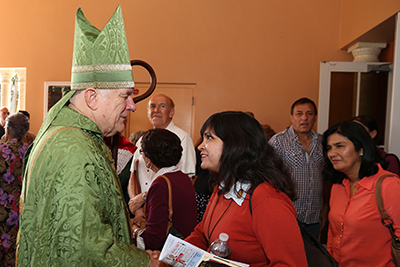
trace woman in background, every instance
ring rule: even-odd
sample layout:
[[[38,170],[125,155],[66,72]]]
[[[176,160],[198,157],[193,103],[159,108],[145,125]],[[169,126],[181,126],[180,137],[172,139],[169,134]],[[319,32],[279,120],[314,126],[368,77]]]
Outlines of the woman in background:
[[[116,170],[120,183],[124,201],[127,207],[129,202],[130,198],[128,191],[128,187],[131,174],[130,169],[131,163],[132,165],[133,156],[137,148],[136,146],[127,139],[121,134],[118,135],[117,159]],[[102,137],[108,147],[112,151],[112,137]],[[135,216],[131,213],[128,215],[132,218]]]
[[[329,178],[333,185],[331,190],[327,249],[338,262],[340,266],[370,266],[379,267],[394,266],[391,255],[391,236],[389,230],[382,225],[380,213],[377,207],[375,195],[375,184],[382,175],[391,173],[383,169],[380,164],[380,155],[376,153],[376,146],[361,124],[349,121],[345,121],[329,128],[323,135],[323,152],[326,164],[324,171],[325,176]],[[387,177],[382,184],[382,193],[384,206],[388,214],[393,220],[396,235],[400,237],[400,208],[398,199],[400,194],[400,180],[396,177]]]
[[[201,168],[209,170],[211,174],[210,180],[215,187],[202,221],[196,226],[195,231],[185,240],[205,250],[209,250],[211,244],[223,232],[229,235],[229,241],[232,251],[230,259],[256,266],[307,266],[303,242],[296,218],[296,212],[292,202],[296,195],[294,184],[288,171],[284,166],[283,162],[268,143],[262,127],[255,118],[242,112],[228,111],[212,115],[203,125],[201,131],[203,142],[197,147],[201,152]],[[251,198],[251,211],[250,208],[250,194]]]
[[[155,128],[147,131],[142,139],[141,152],[147,167],[153,170],[156,178],[147,192],[140,193],[145,201],[145,207],[146,229],[140,229],[135,223],[132,227],[137,243],[137,247],[142,249],[161,250],[166,239],[167,235],[167,228],[169,216],[168,193],[168,188],[166,180],[160,176],[165,176],[170,180],[172,192],[172,204],[173,208],[172,223],[172,227],[184,237],[187,237],[193,230],[197,222],[197,212],[194,187],[189,176],[183,173],[175,166],[180,160],[182,153],[181,141],[177,135],[166,129]],[[136,210],[131,210],[133,214]]]
[[[24,115],[20,113],[16,113],[7,117],[5,121],[5,135],[6,139],[4,143],[0,145],[0,172],[1,176],[0,181],[0,231],[1,243],[0,248],[1,266],[15,266],[15,256],[16,240],[19,227],[19,202],[21,190],[21,179],[24,155],[29,145],[21,141],[28,131],[29,127],[29,119]]]
[[[209,183],[210,175],[209,171],[201,168],[201,155],[199,150],[196,150],[196,173],[194,185],[195,190],[196,194],[197,213],[197,221],[198,223],[202,220],[203,216],[212,194],[212,190]],[[196,143],[195,147],[199,146],[202,142],[202,138]]]
[[[360,115],[358,116],[353,118],[352,121],[359,123],[366,129],[377,146],[379,145],[378,138],[378,124],[376,120],[372,117],[367,115]],[[400,175],[400,165],[398,157],[394,154],[387,154],[383,149],[379,148],[378,147],[378,152],[382,155],[385,161],[385,166],[381,166],[384,168],[389,171],[398,175]]]
[[[21,142],[23,143],[32,144],[36,136],[35,134],[29,131],[29,128],[27,132],[25,135],[22,139]],[[7,133],[6,133],[1,137],[0,142],[0,144],[6,143],[9,139],[10,141],[10,137],[7,136]],[[20,113],[24,115],[28,118],[28,123],[30,119],[30,115],[27,111],[23,110],[19,110],[18,113]]]

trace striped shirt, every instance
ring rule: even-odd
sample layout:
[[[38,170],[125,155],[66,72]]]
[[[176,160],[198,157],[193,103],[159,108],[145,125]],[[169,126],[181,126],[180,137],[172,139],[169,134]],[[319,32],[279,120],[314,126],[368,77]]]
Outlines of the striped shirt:
[[[322,170],[324,166],[324,162],[322,150],[322,136],[312,130],[311,132],[312,138],[310,146],[310,153],[307,153],[301,144],[292,126],[291,126],[271,137],[269,142],[283,159],[285,163],[290,169],[292,177],[296,184],[297,188],[298,199],[293,202],[297,212],[297,217],[299,221],[308,224],[318,223],[319,221],[322,201],[323,185]]]

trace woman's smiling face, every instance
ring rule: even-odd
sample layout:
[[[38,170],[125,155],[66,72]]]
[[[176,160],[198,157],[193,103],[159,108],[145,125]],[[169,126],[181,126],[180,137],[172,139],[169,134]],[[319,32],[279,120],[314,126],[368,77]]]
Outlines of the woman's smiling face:
[[[201,154],[201,162],[202,160],[201,167],[202,169],[206,169],[213,172],[219,172],[220,161],[223,149],[223,141],[219,137],[215,135],[214,131],[209,128],[207,128],[203,135],[203,142],[198,146],[198,150],[200,150]]]

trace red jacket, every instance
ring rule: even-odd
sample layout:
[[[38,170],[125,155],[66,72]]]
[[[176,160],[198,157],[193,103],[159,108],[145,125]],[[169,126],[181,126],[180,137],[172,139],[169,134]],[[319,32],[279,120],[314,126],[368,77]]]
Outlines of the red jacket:
[[[233,250],[229,259],[249,264],[252,266],[290,266],[307,267],[307,262],[302,237],[296,219],[296,211],[289,197],[283,193],[276,190],[268,183],[264,182],[258,186],[253,195],[252,200],[252,215],[250,214],[249,205],[249,194],[245,195],[245,199],[241,207],[231,199],[226,199],[224,195],[218,196],[218,187],[215,188],[208,205],[202,221],[197,226],[194,232],[185,240],[205,250],[209,250],[209,243],[217,239],[220,233],[225,231],[229,236],[228,242]]]

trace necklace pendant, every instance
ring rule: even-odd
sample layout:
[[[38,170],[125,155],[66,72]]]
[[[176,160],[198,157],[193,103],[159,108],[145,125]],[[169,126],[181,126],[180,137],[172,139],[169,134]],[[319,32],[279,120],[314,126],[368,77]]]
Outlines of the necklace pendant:
[[[240,198],[242,197],[243,193],[243,189],[240,189],[237,194],[237,197]]]

